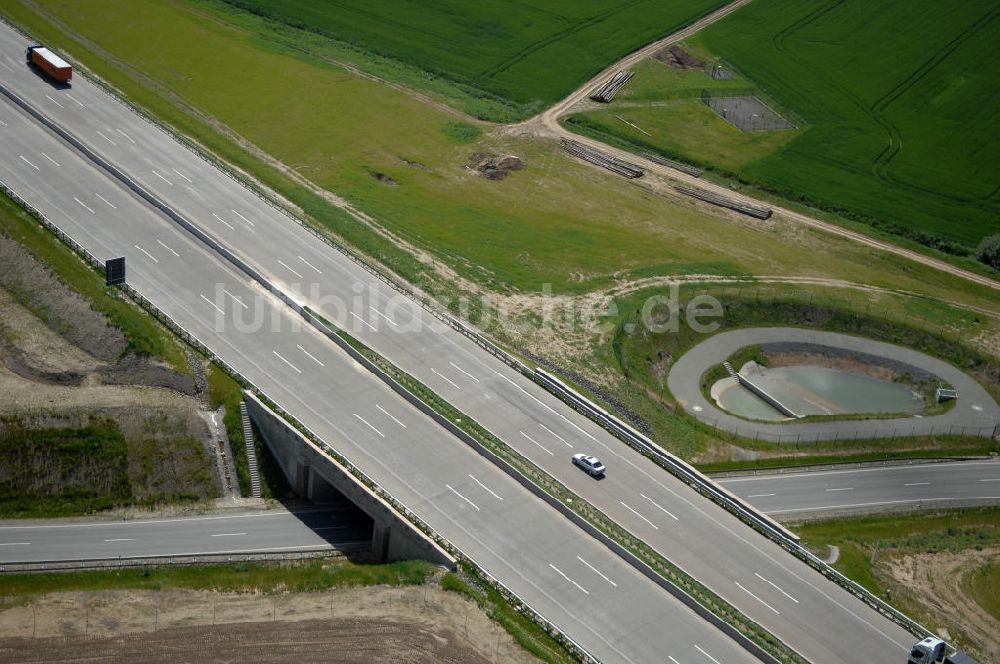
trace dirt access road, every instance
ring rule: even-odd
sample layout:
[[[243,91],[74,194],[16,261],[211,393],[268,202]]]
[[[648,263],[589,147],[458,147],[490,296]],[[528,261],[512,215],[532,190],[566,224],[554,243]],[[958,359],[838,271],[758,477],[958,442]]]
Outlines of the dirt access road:
[[[1000,290],[1000,282],[927,255],[797,212],[735,192],[725,187],[691,176],[590,138],[570,132],[559,124],[559,118],[569,113],[577,104],[585,101],[593,90],[605,84],[620,70],[635,65],[664,47],[683,40],[729,15],[752,0],[735,0],[682,29],[644,47],[616,62],[583,85],[563,100],[537,116],[510,128],[511,132],[559,139],[570,138],[628,161],[639,164],[647,171],[672,184],[678,183],[703,189],[748,203],[772,208],[774,215],[830,233],[888,253],[895,254],[977,284]]]

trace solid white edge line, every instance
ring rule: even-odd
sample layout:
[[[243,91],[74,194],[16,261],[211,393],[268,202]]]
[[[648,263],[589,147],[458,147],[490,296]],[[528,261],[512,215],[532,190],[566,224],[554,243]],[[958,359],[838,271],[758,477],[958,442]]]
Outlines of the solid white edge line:
[[[922,498],[850,504],[821,506],[806,508],[793,508],[778,510],[766,510],[764,514],[779,514],[801,512],[809,512],[842,509],[899,504],[930,502],[971,500],[1000,500],[1000,496],[967,496],[959,497]]]

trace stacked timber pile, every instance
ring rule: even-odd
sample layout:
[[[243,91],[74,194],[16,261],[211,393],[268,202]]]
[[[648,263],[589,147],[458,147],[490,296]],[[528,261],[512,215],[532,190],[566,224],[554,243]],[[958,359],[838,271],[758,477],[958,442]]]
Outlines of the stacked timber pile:
[[[643,152],[642,156],[654,162],[688,174],[694,177],[699,177],[703,174],[704,170],[691,165],[675,161],[650,152]]]
[[[730,209],[760,219],[766,219],[770,217],[772,213],[771,208],[760,207],[747,204],[706,190],[682,186],[675,186],[676,190],[681,193],[709,203]]]
[[[592,94],[590,98],[595,101],[603,103],[610,103],[618,92],[619,92],[634,74],[629,70],[620,70],[607,83]]]
[[[645,173],[640,166],[617,158],[611,155],[593,148],[577,141],[564,139],[561,142],[564,149],[571,154],[585,161],[599,166],[618,174],[631,179],[642,177]]]

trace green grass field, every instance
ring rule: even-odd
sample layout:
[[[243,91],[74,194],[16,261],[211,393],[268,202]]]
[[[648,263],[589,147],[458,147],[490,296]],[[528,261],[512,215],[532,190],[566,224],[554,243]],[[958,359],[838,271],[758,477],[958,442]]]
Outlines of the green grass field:
[[[655,0],[542,0],[530,3],[506,0],[488,3],[447,0],[432,2],[409,0],[369,3],[358,0],[226,0],[227,2],[296,27],[302,27],[421,68],[436,75],[479,89],[487,94],[515,102],[526,113],[535,112],[561,98],[602,69],[629,52],[670,33],[725,3],[720,0],[676,0],[668,3]]]
[[[576,123],[637,144],[647,144],[737,176],[746,181],[947,251],[968,254],[983,237],[1000,229],[1000,136],[995,130],[1000,113],[995,90],[1000,63],[987,55],[1000,39],[1000,8],[988,0],[948,5],[927,0],[897,0],[880,4],[876,10],[860,0],[779,0],[751,4],[693,37],[688,45],[698,54],[722,58],[743,76],[727,82],[742,86],[749,81],[805,122],[800,130],[742,133],[693,101],[665,107],[628,108],[623,95],[621,115],[655,135],[651,140],[612,118],[613,109],[587,114]],[[661,71],[655,76],[640,71],[638,99],[671,99],[719,84],[699,71],[668,74]],[[661,88],[659,98],[649,89]]]
[[[555,293],[580,293],[604,288],[620,279],[682,274],[788,274],[842,278],[934,294],[991,307],[993,294],[959,280],[813,231],[734,222],[659,196],[566,157],[551,142],[488,132],[471,142],[454,132],[454,116],[407,94],[288,48],[262,19],[246,14],[219,14],[212,5],[166,0],[109,0],[101,9],[64,0],[46,0],[42,3],[10,3],[3,11],[42,40],[75,55],[142,105],[297,202],[318,223],[434,293],[443,285],[432,282],[428,267],[280,173],[265,165],[196,117],[194,109],[219,121],[319,186],[343,196],[399,238],[448,265],[462,276],[495,292],[539,291],[548,283]],[[514,153],[524,157],[528,167],[501,182],[490,182],[465,169],[473,152]],[[210,42],[215,59],[242,63],[239,77],[222,67],[206,67],[202,45]],[[400,185],[389,188],[370,173],[385,173]]]
[[[990,613],[995,619],[1000,620],[1000,564],[994,561],[977,570],[966,577],[963,581],[971,595],[976,599],[977,603]]]

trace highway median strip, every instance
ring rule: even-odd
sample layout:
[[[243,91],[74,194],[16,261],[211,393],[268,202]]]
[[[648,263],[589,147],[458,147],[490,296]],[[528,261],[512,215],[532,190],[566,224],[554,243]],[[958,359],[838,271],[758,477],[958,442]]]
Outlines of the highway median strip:
[[[320,315],[306,307],[304,311],[306,318],[325,327],[328,334],[335,336],[347,344],[365,360],[364,364],[398,392],[403,391],[421,402],[452,428],[460,430],[461,438],[525,486],[553,505],[572,512],[577,524],[608,540],[613,551],[648,576],[652,573],[661,580],[660,585],[690,606],[692,601],[703,609],[702,617],[728,626],[739,643],[742,638],[757,647],[765,661],[805,663],[804,659],[776,637],[661,555],[648,545],[517,452],[473,419],[464,414],[411,375],[395,366],[373,350]]]

